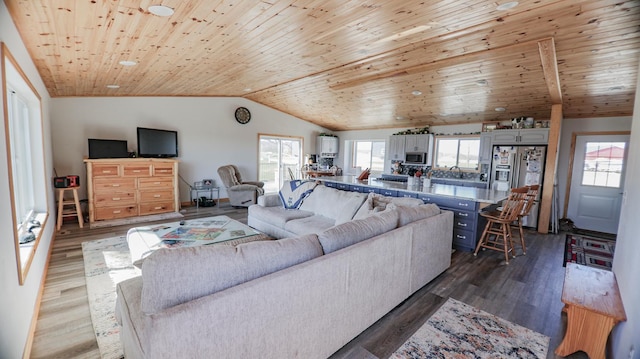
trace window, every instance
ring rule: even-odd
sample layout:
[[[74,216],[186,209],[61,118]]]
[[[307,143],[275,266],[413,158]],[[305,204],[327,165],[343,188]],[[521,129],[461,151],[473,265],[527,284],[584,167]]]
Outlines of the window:
[[[435,168],[450,168],[457,165],[460,169],[474,170],[478,170],[478,163],[480,140],[478,136],[460,137],[441,137],[436,137],[436,145]]]
[[[584,151],[584,163],[582,181],[582,185],[618,188],[621,186],[622,172],[625,150],[625,142],[587,142]]]
[[[47,185],[44,162],[42,117],[40,97],[4,44],[2,44],[2,77],[5,82],[3,87],[6,110],[5,115],[6,141],[8,145],[7,158],[11,197],[11,205],[14,229],[19,279],[20,284],[23,284],[41,235],[40,227],[45,225],[47,217]]]
[[[353,142],[352,154],[352,158],[351,162],[353,167],[359,167],[363,169],[369,168],[372,171],[377,171],[381,172],[384,170],[385,142],[384,140],[359,140]]]

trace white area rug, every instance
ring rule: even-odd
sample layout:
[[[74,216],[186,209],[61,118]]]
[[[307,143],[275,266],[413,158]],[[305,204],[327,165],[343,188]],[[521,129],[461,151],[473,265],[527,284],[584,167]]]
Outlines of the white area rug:
[[[91,317],[102,359],[115,359],[124,357],[119,337],[120,327],[115,318],[116,284],[129,278],[140,275],[140,271],[132,265],[129,250],[125,236],[116,237],[86,242],[82,243],[86,281]]]
[[[94,229],[99,228],[109,227],[130,224],[134,224],[144,222],[148,222],[172,219],[185,217],[181,213],[177,212],[171,212],[169,213],[165,213],[153,215],[133,217],[118,219],[101,221],[97,221],[90,224],[90,228]]]
[[[453,358],[458,359],[475,358],[517,358],[546,359],[550,338],[534,331],[510,322],[453,299],[449,298],[412,337],[403,344],[390,358],[394,359],[419,358]]]

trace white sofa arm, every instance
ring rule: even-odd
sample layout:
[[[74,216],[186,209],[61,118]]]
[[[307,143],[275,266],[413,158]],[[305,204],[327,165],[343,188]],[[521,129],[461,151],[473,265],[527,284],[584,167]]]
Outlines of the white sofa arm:
[[[259,196],[257,202],[258,205],[265,207],[274,207],[283,206],[282,202],[280,198],[279,194],[264,194],[266,195]]]

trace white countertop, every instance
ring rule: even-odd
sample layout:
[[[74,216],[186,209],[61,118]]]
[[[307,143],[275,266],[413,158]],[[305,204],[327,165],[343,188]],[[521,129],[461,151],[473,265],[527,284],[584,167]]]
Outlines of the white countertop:
[[[402,182],[384,181],[370,178],[366,181],[359,181],[356,176],[336,176],[334,177],[320,177],[316,180],[324,181],[337,182],[355,185],[361,185],[386,189],[401,190],[420,194],[424,194],[472,200],[472,201],[495,204],[507,198],[510,193],[507,191],[502,191],[479,188],[453,185],[437,184],[432,183],[430,187],[425,189],[417,185],[410,186],[407,182]]]

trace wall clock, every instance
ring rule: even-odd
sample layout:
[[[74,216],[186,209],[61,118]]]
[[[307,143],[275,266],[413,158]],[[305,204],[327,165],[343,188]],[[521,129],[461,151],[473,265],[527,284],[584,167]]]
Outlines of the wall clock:
[[[237,122],[241,124],[245,124],[249,122],[251,118],[251,114],[249,110],[244,107],[240,107],[236,109],[235,114],[235,118]]]

